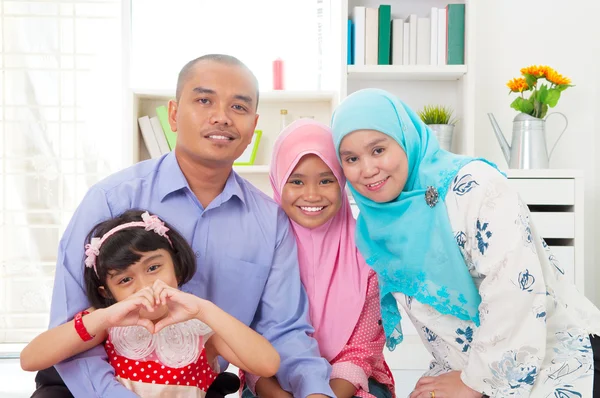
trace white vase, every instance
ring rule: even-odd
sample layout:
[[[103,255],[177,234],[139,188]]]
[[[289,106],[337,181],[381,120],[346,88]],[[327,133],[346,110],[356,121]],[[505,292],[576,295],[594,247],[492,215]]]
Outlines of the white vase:
[[[446,124],[432,124],[427,126],[430,127],[437,139],[441,148],[447,151],[451,151],[452,144],[454,125]]]

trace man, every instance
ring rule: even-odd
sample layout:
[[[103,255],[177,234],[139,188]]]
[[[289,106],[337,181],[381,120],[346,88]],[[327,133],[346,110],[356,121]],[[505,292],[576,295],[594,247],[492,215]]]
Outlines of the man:
[[[320,357],[316,341],[306,334],[313,331],[307,320],[307,297],[300,282],[295,241],[284,212],[268,197],[232,171],[233,162],[241,155],[250,142],[257,123],[258,87],[256,78],[246,66],[234,57],[223,55],[206,55],[190,62],[181,70],[177,85],[176,100],[169,103],[169,122],[173,131],[177,132],[177,144],[174,152],[158,159],[142,162],[109,177],[91,188],[76,211],[60,243],[51,311],[51,327],[64,323],[88,305],[84,290],[83,275],[84,239],[91,228],[98,222],[132,208],[146,209],[172,224],[192,245],[197,255],[198,273],[182,289],[210,300],[263,335],[276,347],[282,359],[277,378],[283,389],[298,397],[334,396],[329,386],[330,365]],[[115,379],[112,367],[107,363],[104,348],[99,346],[55,367],[74,397],[135,397]],[[226,362],[220,357],[221,370],[226,368]]]

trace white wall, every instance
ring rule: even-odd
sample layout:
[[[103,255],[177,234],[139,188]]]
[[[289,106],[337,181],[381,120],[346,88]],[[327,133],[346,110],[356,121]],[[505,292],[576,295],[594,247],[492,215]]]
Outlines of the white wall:
[[[520,68],[533,64],[545,64],[554,68],[560,73],[571,78],[576,86],[565,91],[555,110],[563,113],[569,118],[569,127],[558,145],[550,162],[550,168],[581,169],[586,173],[585,204],[586,222],[585,227],[586,295],[599,304],[600,293],[595,294],[596,286],[600,286],[600,270],[595,272],[595,265],[600,259],[600,246],[595,235],[600,236],[600,228],[595,228],[600,222],[600,160],[594,160],[594,154],[600,154],[600,138],[595,138],[600,132],[600,76],[600,53],[597,39],[600,35],[600,5],[595,0],[527,0],[477,1],[476,74],[476,153],[498,163],[502,168],[507,166],[486,114],[492,111],[510,143],[512,120],[517,113],[509,107],[515,95],[509,96],[506,82],[513,77],[518,77]],[[548,123],[549,149],[564,125],[559,117],[552,117]]]

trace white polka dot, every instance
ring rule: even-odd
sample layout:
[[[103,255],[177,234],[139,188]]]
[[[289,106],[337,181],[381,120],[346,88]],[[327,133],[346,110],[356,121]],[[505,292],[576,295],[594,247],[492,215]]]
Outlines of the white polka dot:
[[[164,364],[162,367],[161,365],[161,369],[165,369],[165,368]]]
[[[151,368],[151,364],[148,364],[147,367],[150,368]]]
[[[177,382],[177,385],[180,385],[180,382]]]
[[[120,367],[122,365],[119,363],[118,362],[117,367]]]
[[[152,384],[155,384],[157,382],[154,380],[153,379]]]
[[[189,386],[191,384],[188,382],[185,384]]]
[[[117,359],[116,355],[113,359],[113,360],[117,360]]]
[[[163,379],[163,375],[158,376],[161,378],[159,379]]]
[[[122,370],[122,374],[125,374],[125,372],[126,371]]]
[[[167,374],[170,374],[172,372],[169,370],[168,369]]]
[[[177,379],[177,376],[175,375],[174,374],[173,379]]]
[[[150,375],[146,375],[147,380],[149,377],[150,379]]]
[[[184,373],[183,369],[181,372],[182,376]]]
[[[133,367],[129,366],[128,370],[132,370],[132,368]]]
[[[157,371],[156,370],[152,373],[157,374]]]
[[[137,361],[136,360],[135,365],[139,365],[139,362]]]
[[[142,373],[143,372],[146,370],[143,368],[140,369]]]
[[[128,360],[126,358],[124,362],[127,363],[128,363]]]
[[[137,377],[137,373],[135,373],[134,372],[133,377]]]
[[[169,381],[167,381],[164,383],[168,385],[169,383]]]
[[[192,380],[195,381],[195,377],[192,377]]]

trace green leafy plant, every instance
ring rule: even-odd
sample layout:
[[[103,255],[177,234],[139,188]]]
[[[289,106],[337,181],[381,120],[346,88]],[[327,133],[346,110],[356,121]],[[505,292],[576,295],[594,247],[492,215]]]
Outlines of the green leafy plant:
[[[458,119],[452,117],[453,111],[450,107],[443,106],[437,105],[425,105],[422,111],[417,112],[422,121],[427,125],[441,124],[445,124],[454,125],[458,122]]]

